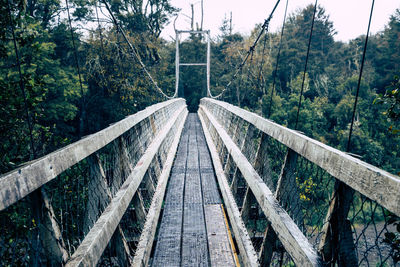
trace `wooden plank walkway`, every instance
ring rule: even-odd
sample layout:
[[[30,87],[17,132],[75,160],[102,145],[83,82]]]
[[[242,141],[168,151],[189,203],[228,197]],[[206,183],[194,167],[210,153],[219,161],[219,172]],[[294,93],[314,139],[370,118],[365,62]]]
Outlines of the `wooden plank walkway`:
[[[216,181],[211,159],[197,113],[191,113],[187,118],[172,170],[164,203],[164,207],[155,247],[152,266],[235,266],[235,259],[222,208],[222,203]]]

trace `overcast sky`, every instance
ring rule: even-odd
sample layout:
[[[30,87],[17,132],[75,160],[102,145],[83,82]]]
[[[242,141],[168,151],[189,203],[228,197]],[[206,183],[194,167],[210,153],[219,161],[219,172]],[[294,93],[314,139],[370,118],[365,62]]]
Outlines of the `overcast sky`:
[[[275,0],[204,0],[204,22],[203,29],[210,29],[212,36],[218,35],[225,14],[228,18],[231,11],[233,15],[233,30],[248,35],[257,23],[262,23],[271,11],[275,3]],[[366,33],[372,0],[319,0],[319,4],[323,6],[333,22],[335,28],[338,33],[335,37],[336,40],[347,41],[361,35]],[[394,14],[396,8],[400,8],[400,0],[376,0],[373,15],[371,29],[372,33],[383,30],[389,19],[390,15]],[[201,4],[200,0],[172,0],[172,5],[181,9],[181,13],[176,22],[176,28],[179,30],[186,30],[190,29],[190,20],[182,14],[190,16],[191,12],[190,4],[194,3],[195,15],[195,21],[200,24]],[[271,22],[271,30],[275,31],[281,26],[286,2],[285,0],[281,0],[277,10]],[[288,10],[289,14],[299,8],[303,8],[309,4],[314,3],[312,0],[289,0],[289,5]],[[170,41],[170,36],[175,36],[173,26],[173,21],[163,31],[162,36]]]

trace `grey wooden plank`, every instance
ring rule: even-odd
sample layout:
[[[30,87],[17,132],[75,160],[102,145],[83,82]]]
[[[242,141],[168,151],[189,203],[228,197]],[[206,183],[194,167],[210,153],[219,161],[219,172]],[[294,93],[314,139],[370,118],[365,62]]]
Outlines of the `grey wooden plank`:
[[[201,126],[200,121],[197,116],[196,125],[198,133],[197,139],[199,152],[199,160],[201,180],[202,186],[203,200],[205,205],[210,204],[221,204],[222,202],[220,194],[218,188],[210,154],[207,145],[205,138],[204,133]]]
[[[196,114],[190,114],[191,124],[189,130],[190,135],[188,151],[188,157],[186,173],[184,204],[184,220],[182,232],[182,266],[209,266],[208,247],[203,205],[200,175],[199,156],[199,150],[197,140],[199,134],[200,128],[196,127],[196,123],[198,119]]]
[[[215,174],[213,173],[201,173],[201,179],[202,185],[203,197],[204,205],[213,204],[221,204],[222,202],[221,198],[215,179]]]
[[[209,266],[208,249],[207,239],[205,225],[205,221],[202,203],[189,203],[185,201],[184,216],[183,232],[182,241],[182,266]]]
[[[157,239],[157,242],[153,259],[152,266],[180,266],[181,260],[181,239],[183,216],[183,196],[185,179],[185,175],[189,133],[188,128],[190,122],[189,117],[185,124],[178,150],[174,163],[165,199],[164,210]]]
[[[229,239],[229,235],[222,210],[220,204],[215,204],[211,205],[204,205],[207,233],[208,243],[210,252],[210,256],[211,266],[236,266],[231,247],[231,244]]]
[[[209,266],[211,262],[213,266],[231,266],[235,263],[229,241],[229,236],[225,224],[224,218],[220,208],[221,200],[209,151],[197,114],[189,114],[182,135],[172,170],[165,199],[163,216],[161,220],[152,266]],[[219,210],[212,213],[208,212],[209,216],[207,220],[211,233],[208,235],[204,208],[209,204],[215,204]],[[212,243],[212,251],[208,250]],[[229,264],[219,264],[227,261]],[[210,254],[213,258],[212,263]]]

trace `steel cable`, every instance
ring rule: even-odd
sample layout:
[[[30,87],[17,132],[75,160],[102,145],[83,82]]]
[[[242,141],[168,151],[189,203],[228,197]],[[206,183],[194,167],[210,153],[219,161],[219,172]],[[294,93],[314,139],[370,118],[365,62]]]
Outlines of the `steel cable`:
[[[297,112],[295,126],[295,130],[297,130],[299,115],[300,109],[301,107],[302,97],[304,90],[305,77],[306,75],[309,57],[313,31],[314,27],[315,17],[316,12],[318,3],[318,0],[316,0],[315,3],[314,8],[312,21],[310,33],[308,43],[307,51],[304,69],[303,73],[302,84],[299,99]]]
[[[286,3],[285,11],[284,16],[280,38],[280,40],[277,57],[275,67],[273,74],[273,83],[270,98],[270,103],[268,113],[268,119],[271,115],[272,101],[274,89],[275,89],[277,72],[279,64],[280,55],[282,46],[282,43],[285,25],[287,13],[287,9],[289,0],[287,0]]]
[[[114,23],[121,33],[124,39],[128,45],[134,58],[136,59],[152,83],[159,93],[163,95],[165,98],[170,99],[175,98],[177,95],[177,91],[176,89],[173,96],[169,96],[163,92],[151,75],[150,73],[141,59],[139,54],[138,54],[137,50],[128,39],[124,31],[116,19],[109,6],[105,0],[103,0],[103,2],[110,15],[111,16]]]
[[[245,57],[242,62],[238,65],[234,74],[232,78],[225,87],[222,91],[221,93],[216,96],[212,96],[210,93],[211,98],[216,99],[222,96],[223,94],[229,87],[236,78],[238,75],[240,71],[246,63],[248,59],[253,52],[258,43],[259,40],[264,32],[268,32],[268,30],[269,24],[280,2],[280,0],[278,0],[273,8],[273,9],[268,17],[264,22],[258,35],[252,46],[251,45],[249,49],[247,52]]]

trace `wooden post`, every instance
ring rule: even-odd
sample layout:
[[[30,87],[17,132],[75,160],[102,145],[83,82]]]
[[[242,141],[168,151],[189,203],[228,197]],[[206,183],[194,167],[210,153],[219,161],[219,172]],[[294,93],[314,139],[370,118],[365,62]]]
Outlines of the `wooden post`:
[[[290,209],[294,217],[293,220],[300,223],[303,219],[303,215],[301,211],[300,202],[300,194],[296,179],[296,167],[298,155],[297,153],[290,149],[288,149],[278,182],[277,187],[275,194],[276,199],[280,202],[281,206],[286,210],[290,207]],[[290,201],[288,200],[290,196]]]
[[[230,188],[234,196],[236,196],[238,187],[238,169],[236,166],[235,169],[233,176],[232,181],[230,185]],[[248,135],[249,131],[246,131],[245,135],[241,143],[240,148],[242,152],[247,139],[250,135],[249,134]],[[234,136],[232,139],[237,139],[237,142],[241,141],[239,139],[240,131],[241,131],[239,126],[237,125]],[[241,127],[243,125],[242,123]]]
[[[263,180],[272,191],[274,187],[272,179],[272,172],[270,167],[269,158],[266,152],[267,150],[268,142],[267,142],[269,137],[264,133],[262,133],[261,136],[260,142],[258,147],[253,165],[255,170],[258,172]]]
[[[88,186],[88,194],[87,213],[85,218],[84,227],[84,231],[88,232],[93,224],[96,222],[97,217],[108,204],[112,198],[112,194],[107,184],[106,176],[99,157],[96,153],[88,157],[88,161],[90,173],[90,178]],[[117,257],[119,261],[126,262],[131,260],[129,247],[124,235],[123,230],[119,224],[118,229],[114,234],[112,239],[110,242],[113,252]],[[123,250],[119,250],[122,246]]]
[[[88,198],[86,206],[86,215],[84,219],[83,226],[83,230],[86,234],[96,221],[99,215],[108,204],[109,201],[112,197],[111,192],[108,186],[105,173],[98,155],[95,153],[88,157],[87,160],[89,167],[89,171],[88,194]]]
[[[295,175],[297,159],[297,153],[290,149],[288,149],[278,182],[277,187],[275,194],[276,199],[278,200],[283,208],[287,210],[290,204],[290,209],[294,217],[292,219],[298,222],[302,221],[302,215],[301,208],[299,204],[300,197]],[[277,241],[277,237],[269,224],[264,233],[263,242],[259,254],[259,258],[262,266],[268,266],[271,262],[274,247]]]
[[[353,239],[353,235],[350,222],[347,218],[350,207],[350,205],[354,195],[353,189],[336,179],[335,187],[330,204],[323,229],[323,235],[320,243],[319,250],[325,262],[331,262],[333,267],[336,263],[340,266],[358,266],[358,260]]]
[[[241,210],[241,215],[244,222],[247,223],[247,222],[250,218],[250,214],[252,206],[256,201],[256,200],[253,193],[252,193],[250,188],[247,185],[245,196]]]
[[[271,169],[269,164],[268,155],[266,154],[267,146],[268,145],[267,141],[269,137],[264,133],[262,133],[260,141],[256,154],[255,160],[253,165],[255,170],[259,173],[263,180],[269,188],[273,188],[272,175]],[[269,221],[268,223],[259,252],[259,260],[261,266],[269,266],[273,251],[275,247],[276,239],[277,238],[274,231],[268,230],[270,227]]]
[[[123,137],[121,137],[118,142],[119,152],[120,167],[123,168],[120,172],[127,172],[127,176],[128,175],[132,172],[134,168],[133,167],[130,163],[129,156],[126,147],[126,143]],[[140,192],[140,188],[138,188],[138,189],[132,200],[132,203],[134,207],[134,210],[136,218],[142,227],[144,225],[146,218],[146,211],[144,206],[144,202],[142,196]],[[152,119],[150,120],[152,131],[155,135],[156,131],[156,128],[154,124],[154,121]],[[140,149],[143,149],[142,145],[139,145]]]
[[[255,197],[248,185],[246,185],[246,190],[245,195],[241,209],[241,214],[242,218],[245,223],[250,219],[250,215],[252,206],[256,201]],[[246,132],[246,135],[242,144],[241,145],[241,149],[242,153],[246,154],[243,150],[247,150],[253,140],[254,136],[254,127],[250,124]],[[262,152],[264,150],[260,150],[260,147],[264,138],[262,135],[261,140],[261,141],[256,153],[255,160],[255,164],[259,162],[262,154]],[[257,211],[258,213],[258,208]]]
[[[118,191],[120,186],[123,182],[123,177],[127,177],[131,172],[133,168],[129,163],[129,158],[124,139],[121,137],[115,141],[113,149],[115,154],[114,169],[113,180],[110,181],[111,189],[108,185],[106,175],[97,154],[88,157],[88,161],[90,168],[90,177],[88,193],[87,214],[85,218],[84,228],[85,232],[88,232],[97,219],[97,215],[101,214],[103,208],[107,206],[113,195],[111,190]],[[118,260],[121,263],[127,263],[131,261],[130,251],[129,246],[122,229],[120,225],[119,225],[110,242],[112,253]]]
[[[39,219],[36,219],[41,245],[43,247],[45,255],[49,265],[61,265],[65,263],[68,259],[69,255],[66,249],[59,226],[56,220],[55,214],[50,201],[44,188],[43,187],[39,190],[35,191],[37,195],[35,198],[37,204],[39,205],[35,207],[39,213]],[[34,261],[30,262],[34,265],[37,264],[39,259],[31,259]],[[37,240],[37,249],[40,249],[39,240]]]
[[[153,195],[156,189],[155,190],[155,186],[153,180],[150,175],[151,175],[148,171],[148,174],[144,176],[145,187],[148,192],[149,195]]]
[[[233,174],[232,180],[230,184],[230,189],[233,195],[236,197],[237,193],[238,185],[238,176],[239,176],[238,172],[238,168],[236,167],[235,166],[235,170]]]

